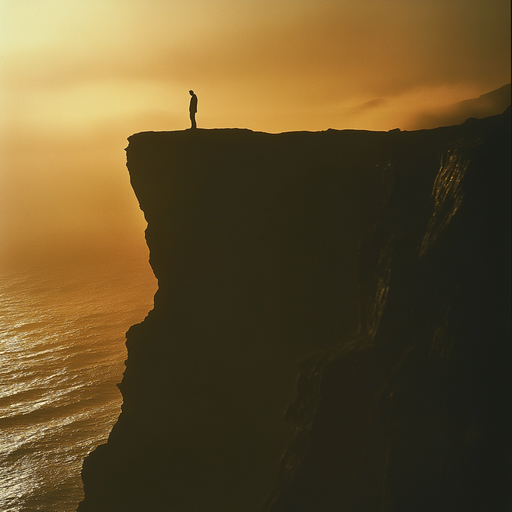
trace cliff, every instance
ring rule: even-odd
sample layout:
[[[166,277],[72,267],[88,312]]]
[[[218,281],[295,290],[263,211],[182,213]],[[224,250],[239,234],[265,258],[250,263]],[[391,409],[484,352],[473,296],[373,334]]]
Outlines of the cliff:
[[[131,182],[148,223],[146,234],[151,264],[159,283],[153,312],[127,333],[128,358],[122,383],[123,409],[106,445],[99,446],[83,463],[84,497],[79,512],[160,510],[241,512],[334,511],[506,510],[511,458],[510,296],[510,110],[503,115],[443,128],[413,132],[334,131],[270,134],[239,130],[203,130],[136,134],[129,138],[127,161]]]

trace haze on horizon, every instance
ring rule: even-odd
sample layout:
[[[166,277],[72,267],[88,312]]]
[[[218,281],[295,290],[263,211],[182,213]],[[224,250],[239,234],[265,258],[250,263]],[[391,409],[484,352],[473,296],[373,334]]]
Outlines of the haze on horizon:
[[[198,126],[204,128],[233,127],[272,132],[300,130],[351,129],[385,130],[422,128],[421,120],[451,104],[485,94],[510,82],[510,0],[142,0],[0,0],[0,266],[20,261],[23,256],[55,255],[70,249],[80,252],[145,252],[142,234],[145,223],[129,184],[123,151],[129,134],[147,130],[178,130],[188,128],[188,89],[193,89],[199,97]]]

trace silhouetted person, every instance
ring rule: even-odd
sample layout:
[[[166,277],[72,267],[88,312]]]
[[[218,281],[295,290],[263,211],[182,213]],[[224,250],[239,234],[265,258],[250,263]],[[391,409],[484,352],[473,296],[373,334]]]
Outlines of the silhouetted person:
[[[191,128],[193,129],[197,128],[195,117],[196,111],[197,113],[197,104],[198,100],[196,95],[193,90],[190,90],[189,92],[191,96],[190,104],[189,108],[191,124]]]

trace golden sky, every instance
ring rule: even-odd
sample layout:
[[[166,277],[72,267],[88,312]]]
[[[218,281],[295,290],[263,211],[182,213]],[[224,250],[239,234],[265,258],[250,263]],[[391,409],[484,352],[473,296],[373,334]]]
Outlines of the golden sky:
[[[188,128],[188,89],[194,89],[199,99],[197,119],[199,128],[237,127],[270,132],[356,128],[375,130],[422,128],[415,121],[423,112],[489,92],[510,82],[510,0],[0,0],[0,264],[36,246],[41,253],[58,241],[65,245],[138,247],[145,224],[128,182],[123,149],[130,134],[146,130],[174,130]]]

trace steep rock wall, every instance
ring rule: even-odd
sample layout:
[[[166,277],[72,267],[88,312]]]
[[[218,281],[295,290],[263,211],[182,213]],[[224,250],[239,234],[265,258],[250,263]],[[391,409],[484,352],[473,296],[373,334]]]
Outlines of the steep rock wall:
[[[146,234],[152,267],[159,282],[154,309],[143,323],[132,327],[127,335],[128,364],[120,387],[124,400],[122,413],[107,442],[85,459],[83,473],[86,495],[79,512],[154,510],[248,512],[265,506],[276,511],[323,510],[399,510],[392,504],[382,509],[383,481],[390,442],[378,426],[369,428],[365,410],[383,409],[371,401],[376,392],[386,393],[395,367],[411,350],[428,317],[426,339],[438,339],[451,302],[435,294],[453,293],[452,282],[439,292],[426,291],[423,302],[414,303],[420,318],[410,314],[411,287],[417,289],[418,272],[427,284],[443,265],[456,272],[458,266],[435,248],[464,209],[431,195],[441,168],[451,168],[441,162],[456,151],[461,164],[480,158],[496,175],[492,187],[502,190],[506,175],[505,149],[506,115],[453,127],[417,132],[338,132],[269,134],[240,130],[204,130],[137,134],[130,137],[127,152],[130,179],[148,223]],[[313,352],[319,353],[303,365],[296,402],[287,410],[288,428],[283,421],[283,410],[292,401],[298,363]],[[365,442],[372,447],[368,462],[358,473],[351,468]],[[421,430],[414,415],[408,443],[413,445]],[[428,270],[410,270],[419,250]],[[406,334],[381,334],[388,324],[398,324]],[[491,142],[498,155],[493,164],[486,163]],[[433,376],[419,372],[415,390]],[[421,342],[417,357],[424,356],[426,341]],[[361,239],[359,283],[356,270]],[[448,186],[438,185],[441,197]],[[474,267],[484,263],[475,255]],[[355,439],[357,448],[346,451]],[[288,445],[280,468],[278,461]],[[493,212],[494,222],[503,213]]]
[[[512,356],[510,302],[510,108],[504,115],[480,121],[470,119],[453,133],[458,135],[442,150],[437,167],[416,165],[401,152],[388,168],[388,191],[373,230],[364,237],[359,260],[361,287],[361,324],[358,332],[350,342],[314,355],[303,363],[295,402],[288,408],[286,418],[296,432],[283,458],[277,483],[264,508],[272,512],[300,512],[346,510],[375,512],[511,510],[512,506],[512,417]]]

